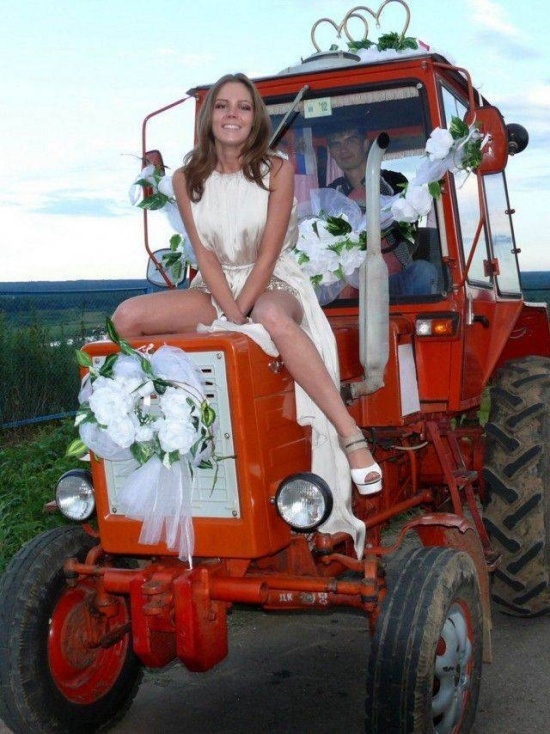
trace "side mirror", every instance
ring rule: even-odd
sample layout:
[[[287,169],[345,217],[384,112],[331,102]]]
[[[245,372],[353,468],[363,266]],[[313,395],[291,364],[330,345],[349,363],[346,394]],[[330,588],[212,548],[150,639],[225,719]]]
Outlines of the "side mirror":
[[[181,260],[177,263],[172,262],[174,258],[174,253],[169,247],[153,252],[148,261],[146,274],[146,278],[153,286],[164,288],[172,288],[176,287],[185,281],[188,275],[187,268],[181,267]]]
[[[523,126],[514,123],[506,124],[506,128],[508,136],[508,153],[512,156],[523,151],[527,147],[529,140],[529,135],[527,130]]]
[[[466,115],[464,120],[468,125],[476,124],[480,132],[485,135],[489,134],[489,139],[482,151],[483,155],[481,164],[477,169],[478,173],[482,175],[500,173],[505,169],[508,157],[508,133],[502,116],[499,110],[493,106],[484,106],[469,111]]]

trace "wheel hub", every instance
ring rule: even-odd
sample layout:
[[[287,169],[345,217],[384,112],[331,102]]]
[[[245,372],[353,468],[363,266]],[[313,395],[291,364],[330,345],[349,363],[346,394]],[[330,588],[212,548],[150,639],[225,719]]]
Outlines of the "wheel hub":
[[[472,646],[469,638],[467,621],[463,609],[456,603],[450,609],[442,629],[436,653],[435,667],[434,694],[432,700],[432,713],[434,725],[434,731],[438,734],[451,734],[461,720],[470,686],[470,670],[472,659]]]

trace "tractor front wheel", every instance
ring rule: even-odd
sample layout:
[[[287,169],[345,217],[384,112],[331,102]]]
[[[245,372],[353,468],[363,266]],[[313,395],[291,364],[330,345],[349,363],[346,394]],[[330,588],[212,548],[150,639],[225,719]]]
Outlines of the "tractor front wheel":
[[[374,734],[466,734],[472,726],[478,701],[482,661],[483,620],[477,572],[473,561],[467,553],[450,548],[431,547],[417,549],[409,557],[400,573],[394,588],[389,590],[378,619],[369,657],[366,710],[366,732]]]
[[[82,561],[95,542],[78,527],[61,527],[46,532],[27,543],[11,561],[0,583],[0,716],[16,734],[32,732],[37,734],[93,732],[121,717],[135,697],[141,679],[142,667],[132,649],[128,608],[124,599],[118,600],[109,616],[99,613],[94,605],[95,589],[93,579],[78,580],[74,587],[67,584],[63,570],[63,563],[72,556]]]

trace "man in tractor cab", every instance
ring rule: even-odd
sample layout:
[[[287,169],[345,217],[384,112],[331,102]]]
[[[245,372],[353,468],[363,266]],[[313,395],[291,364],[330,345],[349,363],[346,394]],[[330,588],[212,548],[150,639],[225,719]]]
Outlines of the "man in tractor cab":
[[[389,296],[407,296],[428,295],[436,293],[437,271],[434,265],[426,260],[413,260],[415,245],[402,234],[395,223],[389,230],[383,232],[382,253],[388,269],[389,277]],[[349,124],[327,134],[328,151],[343,173],[328,185],[357,202],[364,211],[366,198],[365,181],[365,164],[369,143],[368,139],[359,128]],[[381,172],[380,191],[382,195],[390,196],[400,193],[403,184],[407,183],[406,177],[400,173],[383,169]]]

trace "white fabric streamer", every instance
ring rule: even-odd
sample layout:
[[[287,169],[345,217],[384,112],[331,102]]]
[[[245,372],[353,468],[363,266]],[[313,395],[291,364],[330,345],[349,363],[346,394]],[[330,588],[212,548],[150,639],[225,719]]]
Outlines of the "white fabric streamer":
[[[194,543],[194,534],[191,501],[193,480],[188,463],[185,459],[175,462],[168,469],[158,457],[154,456],[130,475],[117,497],[119,510],[129,518],[143,522],[138,542],[149,545],[155,545],[164,540],[169,549],[176,550],[180,559],[188,562],[191,568]]]

